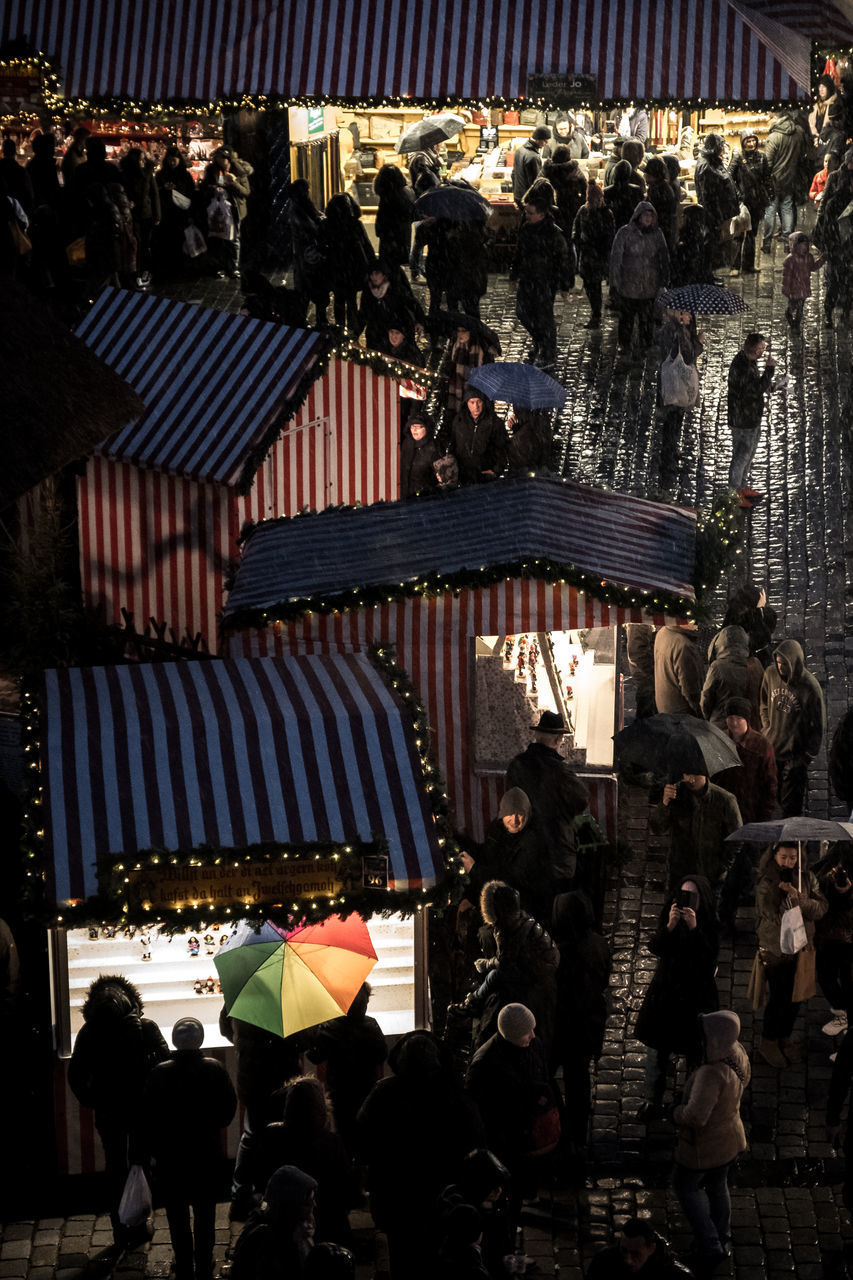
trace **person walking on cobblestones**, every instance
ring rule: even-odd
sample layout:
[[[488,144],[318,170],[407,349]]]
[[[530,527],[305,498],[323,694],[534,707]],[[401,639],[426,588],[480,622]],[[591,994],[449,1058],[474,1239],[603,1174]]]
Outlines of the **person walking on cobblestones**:
[[[731,220],[739,213],[739,200],[737,190],[723,159],[725,143],[723,137],[715,133],[708,133],[695,167],[695,184],[698,203],[704,208],[707,225],[712,238],[712,265],[716,267],[730,265],[732,260],[732,238],[729,231]]]
[[[790,252],[784,261],[782,291],[788,302],[785,315],[790,327],[796,333],[801,332],[804,307],[806,299],[811,297],[811,274],[820,268],[826,260],[825,253],[814,259],[810,253],[811,243],[808,236],[801,232],[794,232],[789,240]]]
[[[731,1253],[729,1169],[747,1144],[740,1112],[741,1099],[751,1074],[748,1056],[739,1041],[740,1019],[732,1010],[720,1010],[701,1017],[704,1042],[704,1061],[687,1080],[683,1100],[672,1112],[678,1135],[673,1185],[694,1237],[695,1274],[711,1275],[714,1267]]]
[[[654,300],[660,290],[668,285],[670,280],[670,260],[665,238],[658,225],[657,212],[649,202],[641,200],[637,205],[628,224],[617,231],[610,256],[610,282],[618,290],[620,314],[618,336],[620,349],[626,353],[630,348],[636,319],[638,327],[640,348],[652,346]]]
[[[814,232],[815,245],[826,254],[827,262],[824,303],[825,327],[833,328],[833,312],[838,305],[842,308],[844,323],[848,322],[853,304],[853,237],[844,238],[838,219],[853,198],[853,147],[845,151],[841,167],[828,178]]]
[[[709,781],[702,773],[685,771],[679,782],[666,783],[661,802],[650,812],[650,829],[657,834],[670,833],[670,849],[668,859],[669,883],[674,888],[695,870],[710,881],[715,890],[719,888],[735,853],[735,845],[726,843],[728,837],[743,824],[737,802],[729,792]]]
[[[587,199],[577,212],[572,229],[572,237],[578,261],[578,270],[590,305],[591,313],[585,328],[591,329],[600,328],[602,309],[602,283],[607,275],[610,252],[615,234],[615,222],[611,210],[606,206],[602,189],[591,179],[587,188]]]
[[[807,965],[807,953],[813,946],[816,923],[826,914],[827,904],[814,875],[805,867],[798,867],[798,847],[790,845],[777,845],[765,852],[759,864],[755,903],[759,961],[765,972],[769,996],[763,1019],[763,1030],[758,1052],[769,1065],[782,1069],[799,1060],[800,1048],[790,1040],[801,1001],[801,988],[805,982],[797,983],[798,967]],[[800,907],[807,934],[807,947],[793,956],[781,951],[781,926],[783,913],[796,905]],[[810,983],[803,992],[814,993]]]
[[[800,183],[802,166],[808,147],[804,133],[789,113],[783,111],[773,118],[765,147],[765,155],[772,180],[774,193],[764,213],[762,252],[769,253],[777,215],[779,218],[782,236],[786,237],[795,229],[797,213],[796,200]]]
[[[543,368],[552,368],[557,358],[557,336],[554,306],[557,291],[565,300],[574,284],[572,258],[573,252],[553,215],[554,191],[550,183],[540,178],[527,192],[524,199],[524,221],[519,229],[516,252],[509,279],[517,283],[516,315],[520,324],[529,334],[533,344],[526,360]]]
[[[688,714],[701,718],[701,695],[704,679],[703,665],[696,640],[696,628],[692,622],[675,622],[658,630],[654,643],[655,701],[658,713]]]
[[[747,632],[739,625],[724,626],[713,638],[708,647],[709,665],[701,696],[701,710],[704,717],[725,732],[728,712],[727,705],[731,698],[746,699],[749,705],[748,719],[756,728],[759,722],[759,698],[764,669],[758,659],[750,656]]]
[[[740,135],[740,152],[736,153],[730,164],[730,174],[740,200],[750,212],[751,226],[744,239],[741,269],[743,273],[753,273],[758,269],[755,264],[756,237],[759,232],[765,210],[772,200],[773,189],[769,166],[766,158],[759,148],[757,135],[753,129],[746,129]]]
[[[850,1111],[849,1097],[853,1074],[853,1035],[846,1034],[833,1066],[827,1099],[826,1114],[826,1137],[833,1147],[843,1146],[845,1162],[842,1186],[842,1199],[849,1212],[853,1212],[853,1115]],[[842,1144],[842,1114],[846,1102],[849,1106]]]
[[[760,698],[760,710],[762,731],[774,749],[779,781],[779,796],[783,817],[796,816],[802,814],[807,788],[809,763],[819,752],[824,738],[826,725],[823,693],[815,677],[806,669],[802,647],[796,640],[784,640],[775,649],[774,662],[764,673]]]
[[[817,980],[825,997],[830,1005],[833,1018],[821,1028],[824,1033],[832,1037],[848,1030],[848,1006],[853,1000],[853,881],[847,845],[840,843],[831,848],[818,875],[818,883],[828,903],[827,912],[817,924],[815,935]]]
[[[767,355],[764,371],[758,369],[758,360],[767,352],[767,341],[761,333],[751,333],[746,336],[743,347],[732,360],[728,375],[728,424],[732,435],[733,453],[729,471],[729,485],[741,495],[742,505],[751,506],[763,496],[756,491],[745,487],[749,470],[757,449],[766,393],[770,390],[776,362],[771,355]]]

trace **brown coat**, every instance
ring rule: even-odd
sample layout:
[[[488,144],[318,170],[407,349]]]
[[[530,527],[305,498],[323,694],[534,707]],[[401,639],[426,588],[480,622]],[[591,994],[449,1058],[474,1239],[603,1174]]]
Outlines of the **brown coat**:
[[[730,1163],[747,1145],[740,1110],[741,1097],[751,1075],[748,1056],[738,1041],[741,1020],[731,1010],[722,1010],[701,1016],[706,1045],[706,1061],[687,1078],[682,1103],[672,1111],[678,1136],[675,1159],[679,1165],[692,1169],[714,1169]]]
[[[695,635],[682,628],[674,626],[665,626],[657,632],[654,650],[655,682],[655,701],[658,713],[687,713],[702,719],[700,703],[704,677],[703,666]]]
[[[749,729],[743,739],[736,745],[742,766],[725,770],[715,776],[715,783],[731,793],[737,801],[744,824],[768,821],[776,816],[778,807],[778,783],[774,749],[761,733]]]

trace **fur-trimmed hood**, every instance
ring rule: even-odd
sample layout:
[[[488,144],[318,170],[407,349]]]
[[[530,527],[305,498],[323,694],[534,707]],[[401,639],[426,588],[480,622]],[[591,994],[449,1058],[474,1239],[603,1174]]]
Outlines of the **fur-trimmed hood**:
[[[142,1016],[144,1009],[144,1005],[138,988],[121,974],[105,975],[101,974],[91,984],[87,992],[82,1010],[84,1022],[102,1022],[121,1019],[129,1015]]]

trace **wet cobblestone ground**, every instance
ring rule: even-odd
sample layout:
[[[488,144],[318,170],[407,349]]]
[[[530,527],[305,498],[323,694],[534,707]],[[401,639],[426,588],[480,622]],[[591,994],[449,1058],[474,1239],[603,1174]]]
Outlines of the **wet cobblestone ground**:
[[[726,420],[726,373],[746,331],[765,333],[788,388],[775,394],[750,477],[768,500],[743,520],[745,568],[780,614],[776,636],[798,638],[826,697],[830,734],[848,703],[853,672],[852,517],[850,499],[850,453],[853,436],[850,409],[851,333],[823,327],[821,272],[806,310],[802,338],[788,336],[781,290],[782,245],[777,241],[758,274],[725,281],[751,304],[746,315],[706,322],[700,405],[686,416],[673,467],[662,470],[660,429],[655,414],[656,353],[628,361],[617,358],[615,318],[607,310],[601,331],[583,330],[589,311],[579,283],[569,302],[559,305],[559,377],[571,391],[556,428],[561,470],[581,481],[709,509],[715,494],[725,488],[731,447]],[[608,895],[606,924],[615,954],[605,1052],[598,1065],[589,1160],[583,1178],[559,1180],[528,1213],[527,1248],[539,1272],[576,1280],[589,1258],[632,1213],[649,1214],[678,1249],[687,1249],[690,1236],[668,1183],[675,1132],[665,1118],[645,1124],[637,1116],[646,1095],[647,1052],[630,1034],[654,964],[644,946],[663,902],[663,849],[648,833],[646,793],[625,787],[619,800],[622,831],[634,854]],[[795,1032],[803,1038],[803,1061],[781,1075],[753,1058],[753,1079],[744,1101],[750,1145],[739,1166],[733,1190],[733,1260],[720,1272],[745,1280],[813,1279],[845,1274],[843,1259],[853,1228],[840,1199],[841,1160],[825,1142],[823,1125],[832,1043],[819,1031],[829,1012],[822,997],[807,1004]],[[0,1280],[73,1280],[110,1239],[108,1219],[82,1215],[7,1224],[0,1243]],[[736,937],[723,943],[718,978],[721,1002],[740,1013],[744,1043],[751,1054],[761,1031],[745,996],[754,953],[751,910],[743,908]],[[492,277],[483,316],[501,335],[506,358],[521,358],[527,342],[514,317],[514,292],[505,278]],[[159,1211],[152,1245],[123,1259],[117,1274],[126,1279],[169,1276],[171,1257],[165,1220]],[[235,308],[241,299],[232,282],[204,281],[179,286],[170,293],[208,305]],[[811,772],[809,806],[819,816],[846,816],[830,794],[823,751]],[[217,1223],[217,1262],[224,1263],[232,1234],[224,1204]]]

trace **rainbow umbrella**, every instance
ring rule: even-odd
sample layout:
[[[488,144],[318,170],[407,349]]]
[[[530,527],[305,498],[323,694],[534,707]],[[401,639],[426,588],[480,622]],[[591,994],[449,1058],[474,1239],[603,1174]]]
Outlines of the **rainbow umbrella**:
[[[305,925],[284,931],[267,920],[258,934],[244,935],[238,945],[227,946],[214,958],[228,1014],[284,1037],[345,1013],[378,959],[365,922],[356,913],[344,918],[332,916],[321,923]]]

